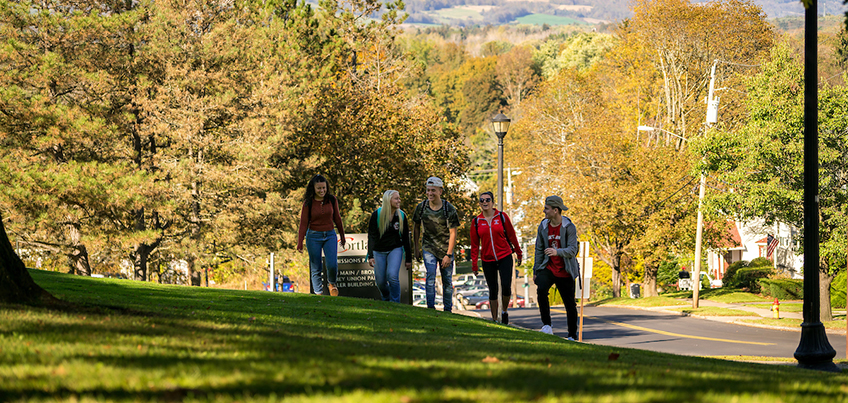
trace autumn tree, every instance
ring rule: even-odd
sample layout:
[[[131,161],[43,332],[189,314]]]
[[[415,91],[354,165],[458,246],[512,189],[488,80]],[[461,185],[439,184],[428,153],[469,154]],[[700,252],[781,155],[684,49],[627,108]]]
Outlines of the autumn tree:
[[[532,58],[532,50],[526,46],[518,46],[513,48],[498,58],[496,68],[497,80],[507,102],[510,107],[518,106],[533,88],[538,80],[538,69]]]
[[[719,87],[729,89],[721,94],[721,119],[724,124],[732,124],[744,116],[741,92],[742,85],[737,75],[756,63],[762,53],[771,47],[774,37],[771,25],[767,23],[760,7],[747,0],[722,0],[696,4],[686,0],[664,0],[660,1],[638,0],[634,6],[634,17],[623,24],[620,30],[621,36],[633,36],[624,40],[637,42],[644,51],[639,57],[649,60],[662,77],[662,98],[657,100],[662,109],[649,121],[651,125],[664,128],[686,139],[702,134],[706,111],[704,103],[713,66],[717,64],[716,77]]]
[[[781,43],[772,50],[769,58],[764,62],[761,73],[746,81],[748,95],[747,102],[750,118],[744,126],[734,131],[716,130],[697,143],[697,151],[705,155],[704,168],[731,187],[732,191],[711,194],[707,206],[711,209],[743,219],[761,218],[769,225],[779,221],[803,229],[803,199],[804,85],[802,60],[785,44]],[[848,118],[844,112],[848,106],[848,87],[822,84],[819,94],[819,209],[820,227],[819,231],[820,255],[819,267],[821,320],[831,320],[830,285],[836,274],[846,266],[846,235],[845,230],[848,225],[848,173],[845,163],[848,157]]]
[[[74,2],[5,2],[0,2],[0,26],[5,43],[0,53],[0,80],[4,89],[0,97],[0,169],[3,185],[0,194],[4,208],[11,210],[10,230],[19,242],[31,248],[45,249],[68,256],[70,271],[82,274],[91,273],[90,248],[93,243],[99,249],[122,236],[113,224],[144,203],[145,189],[153,184],[155,177],[133,167],[126,157],[133,153],[122,129],[132,125],[132,117],[125,109],[129,98],[124,80],[131,61],[127,36],[141,15],[121,3],[112,4],[113,8],[101,8],[94,4]]]

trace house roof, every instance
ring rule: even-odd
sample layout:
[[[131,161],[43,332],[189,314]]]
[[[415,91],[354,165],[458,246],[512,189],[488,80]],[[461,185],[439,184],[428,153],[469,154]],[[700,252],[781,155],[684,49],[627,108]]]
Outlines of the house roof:
[[[767,238],[762,238],[762,239],[755,242],[755,244],[760,244],[767,245],[768,243],[768,238],[766,237]]]
[[[726,227],[728,232],[729,238],[724,238],[717,243],[717,246],[722,249],[729,250],[744,250],[745,248],[743,244],[737,224],[733,221],[726,221]]]

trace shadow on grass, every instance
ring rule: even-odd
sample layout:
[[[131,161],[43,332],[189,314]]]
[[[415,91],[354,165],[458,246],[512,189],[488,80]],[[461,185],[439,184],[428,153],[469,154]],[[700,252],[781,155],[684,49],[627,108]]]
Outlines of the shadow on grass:
[[[36,356],[27,343],[3,348],[4,365],[13,366],[26,362],[46,369],[29,375],[24,382],[1,381],[0,401],[69,399],[175,401],[187,399],[271,399],[293,396],[333,396],[360,391],[390,394],[400,390],[417,391],[416,401],[477,401],[492,392],[508,401],[534,401],[553,394],[591,400],[627,395],[636,389],[650,401],[702,401],[704,395],[748,393],[779,397],[797,383],[774,383],[766,380],[792,377],[794,381],[832,376],[762,365],[729,363],[714,360],[565,342],[542,334],[501,326],[482,320],[395,304],[349,298],[202,289],[185,287],[150,287],[142,283],[81,279],[82,288],[75,285],[77,277],[62,282],[63,277],[39,276],[36,280],[47,289],[79,304],[102,308],[103,312],[55,312],[28,308],[9,313],[18,317],[4,330],[35,342],[66,347],[52,356]],[[86,371],[129,373],[148,382],[129,387],[122,380],[95,382],[86,386],[64,383],[49,369],[63,365]],[[815,389],[804,392],[821,400],[843,398],[838,388],[830,390]],[[450,398],[444,394],[445,389],[461,389],[469,393]],[[627,320],[634,315],[621,315],[610,320]],[[608,359],[611,352],[619,354],[615,360]],[[43,320],[52,315],[62,320]]]

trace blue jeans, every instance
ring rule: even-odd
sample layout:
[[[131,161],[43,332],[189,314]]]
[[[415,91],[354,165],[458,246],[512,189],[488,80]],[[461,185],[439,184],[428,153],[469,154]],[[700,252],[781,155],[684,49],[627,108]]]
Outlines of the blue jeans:
[[[306,245],[309,257],[310,270],[313,292],[317,294],[323,294],[322,269],[322,250],[326,262],[328,282],[330,284],[335,285],[337,277],[338,269],[337,250],[338,246],[337,236],[335,230],[325,231],[315,231],[307,228],[306,239]]]
[[[437,267],[439,268],[443,285],[443,293],[442,297],[444,306],[444,311],[448,312],[452,312],[452,299],[453,293],[452,278],[454,261],[452,257],[449,267],[442,267],[442,262],[433,254],[427,251],[423,251],[423,258],[426,271],[425,294],[428,308],[435,309],[435,300],[436,292],[435,288],[436,272]]]
[[[375,261],[374,272],[376,285],[380,291],[383,301],[400,302],[400,289],[399,274],[400,268],[403,263],[404,252],[402,247],[399,247],[387,252],[373,251],[373,257]]]

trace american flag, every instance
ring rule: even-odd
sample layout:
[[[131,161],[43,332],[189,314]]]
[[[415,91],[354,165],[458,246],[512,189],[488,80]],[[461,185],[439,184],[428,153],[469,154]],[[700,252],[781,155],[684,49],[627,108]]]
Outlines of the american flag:
[[[770,234],[768,234],[767,239],[767,258],[771,257],[774,251],[779,244],[779,239]]]

